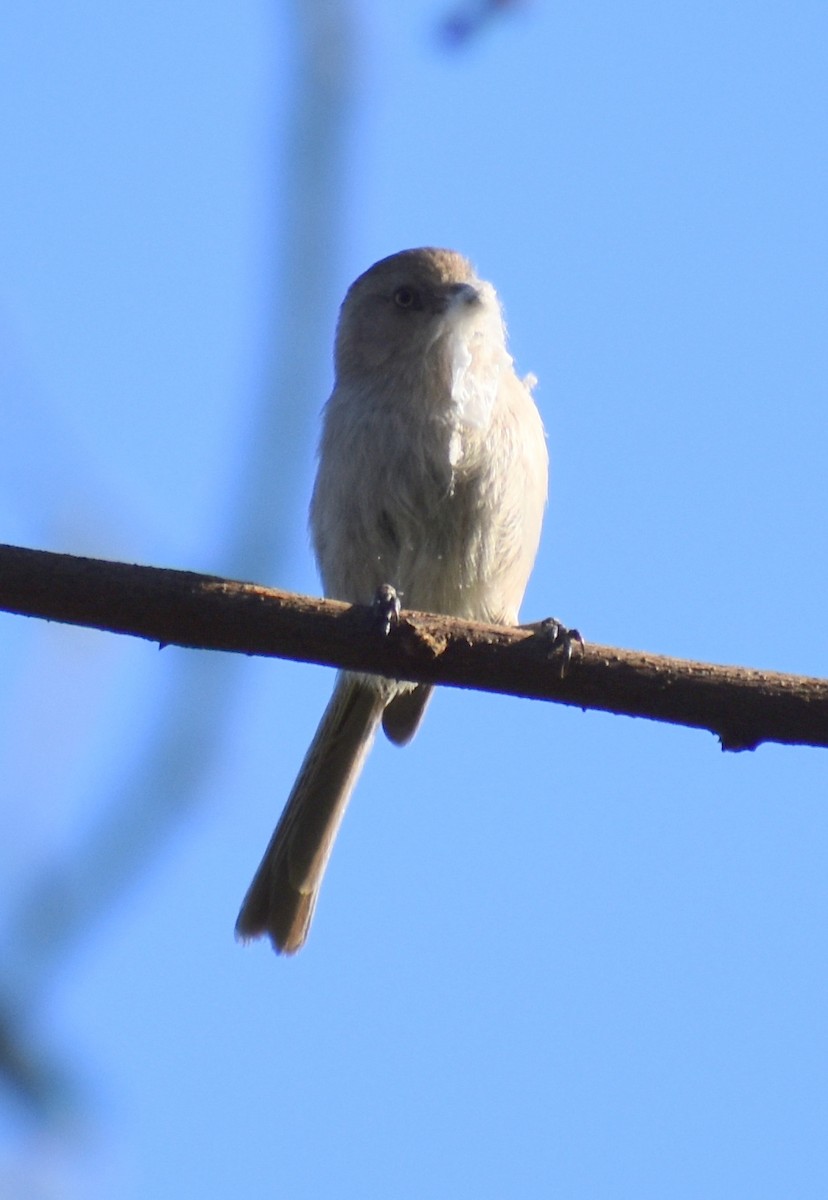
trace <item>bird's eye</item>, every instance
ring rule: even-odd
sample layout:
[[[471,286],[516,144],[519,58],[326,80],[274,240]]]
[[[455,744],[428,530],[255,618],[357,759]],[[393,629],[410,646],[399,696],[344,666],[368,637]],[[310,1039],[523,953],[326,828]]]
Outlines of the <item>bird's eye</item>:
[[[397,289],[394,295],[394,300],[397,306],[402,309],[412,309],[421,307],[419,296],[415,290],[406,286]]]

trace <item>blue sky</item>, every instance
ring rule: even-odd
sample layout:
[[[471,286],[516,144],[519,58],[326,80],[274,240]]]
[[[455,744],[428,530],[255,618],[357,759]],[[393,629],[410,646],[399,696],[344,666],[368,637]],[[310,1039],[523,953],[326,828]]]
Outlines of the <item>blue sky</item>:
[[[327,99],[296,135],[305,79],[292,12],[270,5],[43,3],[0,16],[0,540],[90,555],[248,576],[302,592],[319,589],[304,526],[337,307],[348,282],[383,254],[430,243],[463,250],[502,294],[518,369],[535,372],[552,462],[549,513],[523,616],[559,615],[596,642],[825,677],[828,258],[824,4],[524,4],[451,54],[435,38],[440,3],[361,4],[323,71]],[[18,1009],[20,1037],[68,1080],[52,1115],[24,1115],[8,1094],[0,1107],[0,1193],[62,1197],[463,1197],[823,1197],[828,1183],[826,754],[777,746],[726,756],[706,733],[458,691],[441,692],[408,750],[377,744],[342,829],[307,948],[292,961],[232,940],[236,911],[332,686],[330,672],[298,664],[225,659],[0,616],[0,786],[4,816],[0,999]],[[55,869],[68,884],[51,917],[79,915],[77,933],[50,942],[36,898]],[[252,443],[265,448],[256,523],[243,517]]]

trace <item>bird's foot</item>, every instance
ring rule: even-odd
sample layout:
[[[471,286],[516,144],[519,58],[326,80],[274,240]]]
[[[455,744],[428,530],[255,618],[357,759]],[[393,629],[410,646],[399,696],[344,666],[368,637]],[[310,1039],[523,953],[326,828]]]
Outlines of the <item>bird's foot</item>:
[[[549,617],[528,627],[549,640],[548,658],[551,658],[560,652],[560,679],[565,677],[571,664],[576,644],[580,647],[580,652],[584,653],[585,643],[580,631],[574,628],[569,628],[556,618]]]
[[[389,584],[382,584],[377,589],[373,599],[372,606],[376,623],[383,636],[388,636],[390,630],[398,624],[400,618],[401,604],[399,596],[395,588]]]

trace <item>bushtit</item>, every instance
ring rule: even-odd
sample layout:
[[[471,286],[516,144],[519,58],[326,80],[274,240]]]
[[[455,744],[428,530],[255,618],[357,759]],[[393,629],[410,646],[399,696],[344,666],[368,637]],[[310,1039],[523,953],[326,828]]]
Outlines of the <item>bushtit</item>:
[[[327,597],[370,605],[383,585],[391,585],[408,608],[497,623],[514,624],[536,553],[546,498],[548,458],[542,424],[527,382],[515,375],[497,295],[460,253],[428,248],[403,251],[375,264],[351,285],[341,309],[335,342],[335,386],[325,409],[317,475],[310,508],[311,537]],[[380,723],[391,741],[402,746],[414,736],[429,698],[430,687],[368,675],[341,673],[263,859],[241,907],[235,931],[243,939],[269,934],[276,950],[292,954],[305,943],[329,855],[351,793]]]

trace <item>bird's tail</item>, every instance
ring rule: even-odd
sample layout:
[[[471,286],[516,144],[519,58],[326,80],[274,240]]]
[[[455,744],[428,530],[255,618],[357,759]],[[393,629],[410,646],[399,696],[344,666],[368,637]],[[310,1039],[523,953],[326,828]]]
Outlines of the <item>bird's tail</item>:
[[[305,944],[328,859],[352,791],[377,730],[388,696],[359,677],[341,674],[305,758],[282,815],[243,902],[236,924],[236,936],[245,939],[268,934],[278,952],[294,953]]]

